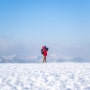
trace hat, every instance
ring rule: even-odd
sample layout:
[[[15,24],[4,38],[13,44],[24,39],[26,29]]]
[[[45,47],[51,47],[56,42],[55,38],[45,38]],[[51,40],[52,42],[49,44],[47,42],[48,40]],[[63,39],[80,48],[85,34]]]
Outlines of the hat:
[[[42,49],[46,48],[46,46],[42,46]]]

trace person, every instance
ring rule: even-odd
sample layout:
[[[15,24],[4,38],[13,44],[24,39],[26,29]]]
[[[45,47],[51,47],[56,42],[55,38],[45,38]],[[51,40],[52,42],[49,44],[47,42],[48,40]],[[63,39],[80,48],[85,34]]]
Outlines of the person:
[[[48,48],[46,46],[42,46],[41,52],[43,56],[43,63],[46,63],[46,60]]]

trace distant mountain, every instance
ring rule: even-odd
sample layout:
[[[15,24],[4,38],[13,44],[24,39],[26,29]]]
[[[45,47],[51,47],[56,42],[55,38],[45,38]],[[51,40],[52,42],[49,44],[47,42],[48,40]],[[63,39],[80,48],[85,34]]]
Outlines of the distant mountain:
[[[57,56],[53,55],[55,56],[51,55],[49,58],[49,62],[90,62],[90,61],[79,57],[75,57],[67,56]]]
[[[41,62],[41,56],[34,56],[19,58],[21,57],[11,56],[1,56],[0,59],[0,63],[37,63]]]
[[[32,56],[20,58],[15,55],[10,55],[12,56],[1,56],[0,59],[0,63],[41,63],[43,58],[42,56]],[[47,57],[47,62],[53,62],[57,63],[58,61],[58,63],[63,62],[90,62],[90,61],[87,60],[79,57],[63,56],[62,57],[60,56],[55,55],[51,55]]]

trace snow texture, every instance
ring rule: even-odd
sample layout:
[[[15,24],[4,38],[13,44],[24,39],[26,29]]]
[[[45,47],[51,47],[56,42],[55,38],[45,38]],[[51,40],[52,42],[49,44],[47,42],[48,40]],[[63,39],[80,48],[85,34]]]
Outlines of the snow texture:
[[[35,64],[0,64],[0,90],[90,90],[90,63],[48,63],[42,64],[44,63],[37,63],[39,64],[33,63]]]

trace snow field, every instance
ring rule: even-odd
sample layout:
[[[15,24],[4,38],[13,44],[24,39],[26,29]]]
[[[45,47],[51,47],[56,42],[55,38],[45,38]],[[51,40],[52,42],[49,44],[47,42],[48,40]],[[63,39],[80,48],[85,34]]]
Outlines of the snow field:
[[[46,64],[40,63],[42,64],[0,64],[0,90],[90,90],[90,63],[44,63]]]

